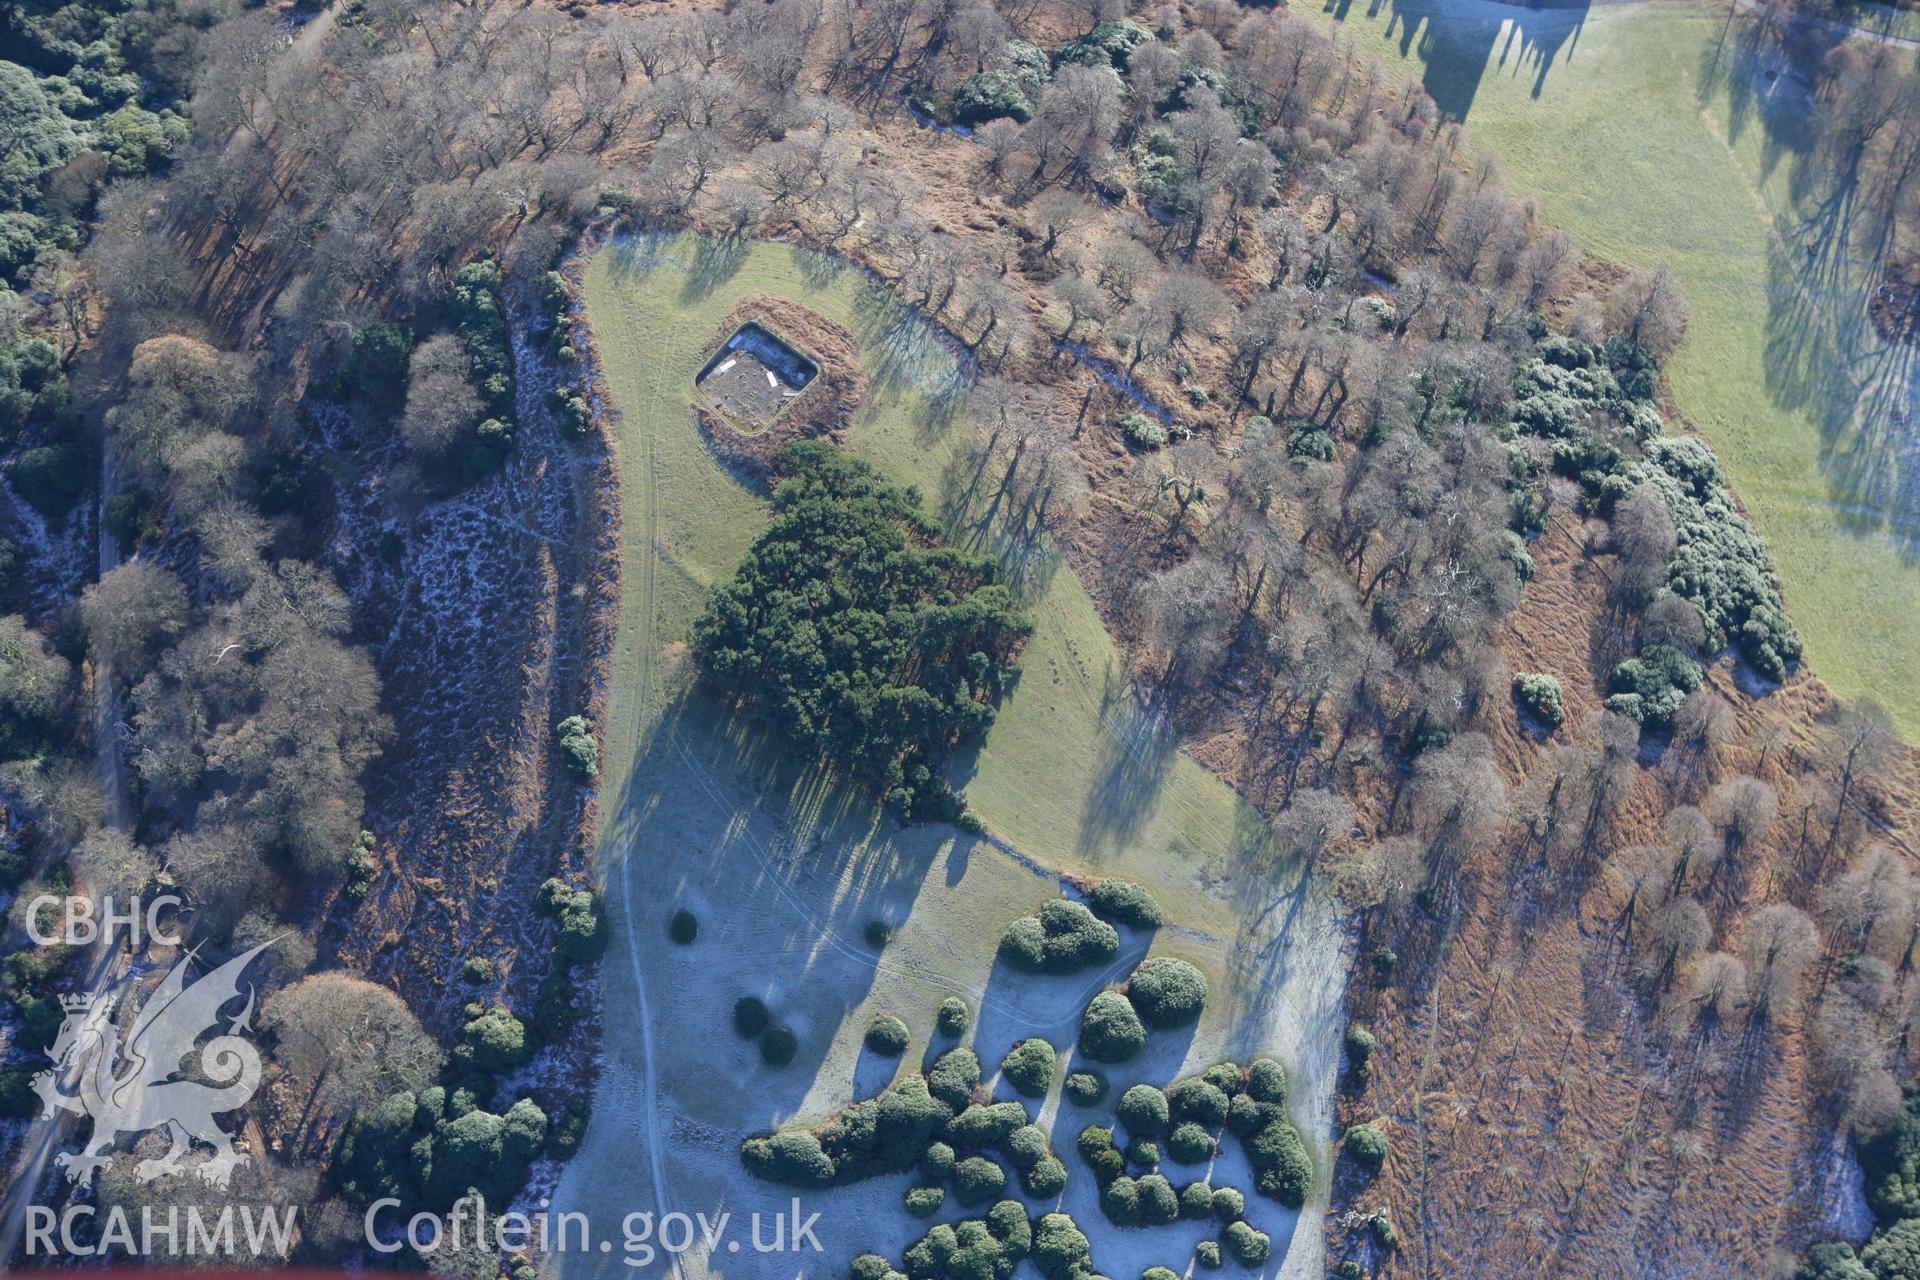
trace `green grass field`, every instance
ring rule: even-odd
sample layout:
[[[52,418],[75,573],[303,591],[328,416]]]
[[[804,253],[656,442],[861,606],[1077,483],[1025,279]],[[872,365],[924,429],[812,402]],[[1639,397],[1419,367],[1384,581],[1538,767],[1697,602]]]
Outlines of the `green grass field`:
[[[1231,790],[1137,722],[1116,653],[1077,577],[1050,552],[1028,577],[1035,628],[1017,686],[977,756],[956,765],[957,778],[1002,845],[933,825],[900,830],[760,731],[698,694],[682,640],[709,584],[730,573],[765,519],[764,502],[715,462],[692,421],[692,381],[703,344],[742,298],[767,293],[801,302],[853,332],[874,387],[855,424],[850,446],[897,479],[918,485],[936,512],[964,462],[958,361],[925,327],[859,274],[821,255],[769,242],[722,247],[687,236],[618,242],[598,252],[586,274],[586,303],[620,425],[616,445],[623,487],[623,606],[602,776],[602,862],[616,937],[604,968],[604,1063],[586,1143],[554,1193],[555,1207],[616,1221],[627,1211],[754,1211],[784,1206],[788,1192],[743,1178],[734,1148],[744,1133],[826,1113],[919,1064],[939,998],[957,991],[982,1010],[973,1037],[989,1067],[1022,1034],[1070,1046],[1084,1001],[1137,960],[1149,941],[1134,936],[1116,966],[1070,979],[1018,978],[993,961],[1005,925],[1059,892],[1061,872],[1117,873],[1149,885],[1171,921],[1150,943],[1207,971],[1213,992],[1199,1028],[1152,1045],[1125,1079],[1155,1079],[1228,1055],[1275,1054],[1294,1070],[1296,1119],[1319,1154],[1323,1202],[1344,977],[1329,899],[1295,864],[1268,865],[1266,826]],[[834,1274],[861,1248],[896,1251],[924,1229],[898,1211],[899,1178],[819,1197],[829,1257],[803,1262],[804,1274]],[[1095,1237],[1095,1258],[1116,1276],[1188,1257],[1199,1236],[1101,1231],[1092,1181],[1083,1172],[1069,1182],[1065,1204]],[[800,1037],[793,1066],[770,1072],[725,1028],[731,999],[745,991],[761,996]],[[1277,1276],[1320,1274],[1320,1218],[1261,1203],[1259,1226],[1273,1234]],[[881,1009],[906,1018],[916,1045],[901,1063],[877,1061],[859,1045],[866,1023]],[[1055,1089],[1042,1118],[1065,1151],[1081,1123]],[[683,904],[703,921],[696,946],[670,945],[664,920]],[[794,1275],[711,1257],[689,1265],[692,1274]],[[623,1274],[617,1262],[579,1257],[557,1260],[558,1275]],[[881,954],[863,940],[874,918],[895,928]]]
[[[1400,74],[1423,79],[1443,109],[1466,122],[1474,145],[1500,158],[1514,192],[1537,197],[1544,221],[1567,228],[1591,253],[1632,266],[1672,268],[1692,308],[1690,335],[1668,371],[1679,406],[1717,450],[1742,501],[1777,557],[1790,612],[1805,636],[1812,667],[1842,696],[1880,701],[1909,739],[1920,738],[1920,635],[1913,602],[1920,597],[1920,511],[1916,511],[1912,431],[1889,427],[1898,412],[1920,422],[1920,384],[1912,351],[1887,351],[1865,321],[1866,277],[1836,212],[1810,184],[1801,157],[1805,86],[1757,71],[1738,52],[1725,8],[1684,1],[1533,10],[1472,0],[1376,0],[1375,4],[1303,9],[1343,21],[1345,33]]]

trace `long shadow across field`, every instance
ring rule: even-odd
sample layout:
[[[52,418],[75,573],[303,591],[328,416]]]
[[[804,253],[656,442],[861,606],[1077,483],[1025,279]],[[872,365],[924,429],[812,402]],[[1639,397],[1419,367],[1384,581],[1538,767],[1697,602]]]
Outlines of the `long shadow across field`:
[[[1573,57],[1588,6],[1587,0],[1573,0],[1548,6],[1450,2],[1446,0],[1368,0],[1365,16],[1376,19],[1384,8],[1389,11],[1387,34],[1398,41],[1402,57],[1417,56],[1423,65],[1422,85],[1448,121],[1467,121],[1487,70],[1492,66],[1513,75],[1528,73],[1533,77],[1531,96],[1538,99],[1557,60]],[[1322,11],[1343,22],[1349,19],[1354,0],[1325,0]]]

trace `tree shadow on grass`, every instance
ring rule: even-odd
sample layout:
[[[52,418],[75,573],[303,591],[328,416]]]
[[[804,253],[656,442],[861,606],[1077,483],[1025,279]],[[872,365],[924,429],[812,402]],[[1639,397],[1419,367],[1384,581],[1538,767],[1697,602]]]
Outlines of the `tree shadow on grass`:
[[[1102,729],[1097,775],[1081,817],[1078,847],[1083,854],[1134,839],[1154,811],[1179,744],[1161,715],[1141,703],[1122,673],[1110,666],[1104,674],[1100,713]]]
[[[1487,73],[1532,76],[1531,96],[1539,99],[1554,65],[1572,60],[1588,10],[1586,0],[1569,0],[1549,5],[1462,4],[1452,0],[1369,0],[1363,16],[1377,23],[1384,9],[1387,13],[1385,36],[1397,42],[1402,57],[1417,57],[1422,65],[1422,85],[1447,120],[1467,121]],[[1322,11],[1344,22],[1352,19],[1353,0],[1323,0]]]
[[[693,260],[680,293],[680,304],[688,305],[701,300],[732,279],[746,262],[752,243],[744,237],[712,237],[696,234],[693,238]]]

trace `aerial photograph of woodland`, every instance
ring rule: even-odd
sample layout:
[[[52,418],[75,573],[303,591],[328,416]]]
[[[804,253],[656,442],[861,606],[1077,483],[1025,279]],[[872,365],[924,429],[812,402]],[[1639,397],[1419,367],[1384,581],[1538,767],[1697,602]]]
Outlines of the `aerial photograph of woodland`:
[[[420,1274],[465,1280],[1920,1280],[1920,0],[3,0],[0,22],[0,1273]]]

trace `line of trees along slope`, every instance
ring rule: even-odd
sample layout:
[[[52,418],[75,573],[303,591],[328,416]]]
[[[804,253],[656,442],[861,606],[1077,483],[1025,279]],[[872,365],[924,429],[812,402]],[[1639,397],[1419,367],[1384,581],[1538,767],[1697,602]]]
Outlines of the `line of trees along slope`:
[[[939,544],[937,525],[922,512],[918,492],[893,486],[866,464],[821,442],[801,442],[784,450],[773,495],[773,518],[730,581],[717,585],[692,630],[693,647],[707,676],[843,770],[879,788],[888,805],[903,817],[956,817],[960,807],[941,774],[951,748],[984,735],[1009,684],[1016,653],[1033,628],[1014,606],[993,560]]]

